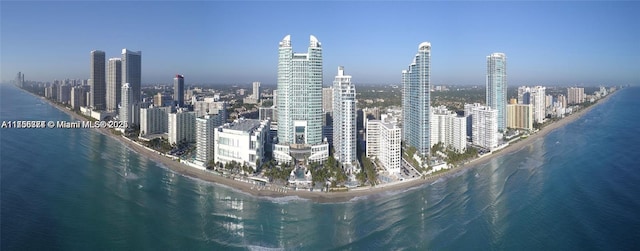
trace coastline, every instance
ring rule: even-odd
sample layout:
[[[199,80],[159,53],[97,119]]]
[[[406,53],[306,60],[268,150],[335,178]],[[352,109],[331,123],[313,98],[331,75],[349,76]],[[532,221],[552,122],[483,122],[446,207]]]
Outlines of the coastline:
[[[183,163],[176,161],[152,151],[125,138],[112,133],[107,129],[96,129],[99,133],[117,140],[139,154],[155,162],[163,165],[170,170],[179,174],[225,186],[253,196],[265,198],[298,197],[320,203],[333,203],[346,202],[356,198],[377,195],[382,195],[386,192],[395,192],[422,186],[443,177],[447,177],[476,167],[486,163],[494,158],[520,150],[530,142],[546,135],[554,130],[565,126],[575,121],[595,107],[607,101],[612,96],[618,93],[614,92],[599,100],[594,104],[546,126],[534,134],[524,139],[519,140],[496,152],[470,161],[459,166],[431,175],[406,181],[369,187],[359,188],[341,192],[313,192],[304,190],[284,190],[273,187],[265,189],[254,189],[255,185],[245,182],[226,178],[205,170],[195,168]],[[18,88],[40,99],[77,120],[86,120],[85,118],[66,108],[43,97],[22,89]]]

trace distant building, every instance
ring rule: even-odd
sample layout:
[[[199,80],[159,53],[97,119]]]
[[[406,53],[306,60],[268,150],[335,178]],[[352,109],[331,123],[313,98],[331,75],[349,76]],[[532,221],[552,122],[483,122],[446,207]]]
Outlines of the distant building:
[[[387,114],[383,114],[381,120],[367,120],[366,132],[365,136],[366,144],[366,157],[373,159],[377,159],[384,169],[393,174],[399,174],[401,169],[401,139],[402,141],[401,128],[397,125],[397,121]]]
[[[196,138],[195,127],[196,121],[196,117],[195,112],[188,112],[187,110],[180,108],[174,113],[168,114],[168,136],[170,144],[191,143],[195,142]]]
[[[528,104],[508,104],[507,107],[507,127],[509,128],[516,129],[533,130],[533,121],[534,123],[532,105]]]
[[[259,107],[259,120],[272,120],[277,117],[277,110],[276,108],[272,106],[273,107]]]
[[[140,136],[168,133],[168,115],[171,111],[170,107],[152,107],[148,108],[140,108]]]
[[[423,42],[418,47],[418,51],[408,69],[402,71],[403,99],[403,138],[406,145],[410,147],[415,147],[420,154],[424,156],[428,156],[430,152],[430,79],[430,67],[431,45],[429,42]]]
[[[584,92],[584,88],[575,87],[571,87],[567,89],[568,96],[567,101],[569,105],[576,104],[580,104],[584,102],[586,96]]]
[[[480,106],[472,108],[472,116],[473,144],[489,150],[496,148],[498,144],[497,112],[498,111],[487,106]]]
[[[525,86],[518,87],[518,98],[519,96],[518,104],[531,104],[532,106],[533,118],[535,123],[544,123],[546,116],[546,92],[545,94],[546,87],[540,86],[529,87]]]
[[[562,94],[559,94],[557,98],[557,101],[560,105],[560,107],[564,108],[568,108],[567,107],[568,102],[566,97]]]
[[[215,98],[211,97],[207,97],[202,100],[197,100],[192,102],[196,116],[196,117],[200,117],[204,116],[208,114],[218,115],[219,114],[223,114],[225,121],[228,115],[226,110],[228,105],[227,101],[215,101]]]
[[[182,75],[176,75],[174,79],[174,84],[173,88],[174,94],[173,100],[176,102],[176,106],[180,107],[184,107],[184,95],[185,97],[184,88],[184,76]]]
[[[548,93],[545,97],[545,108],[549,108],[553,106],[553,96],[549,94]]]
[[[105,51],[95,50],[91,52],[91,67],[89,83],[91,90],[90,89],[91,97],[91,107],[96,110],[105,110],[106,106],[106,87],[105,64]]]
[[[260,88],[261,84],[260,82],[254,82],[252,83],[253,87],[253,96],[256,100],[260,100],[261,96],[261,92]]]
[[[81,106],[85,106],[85,99],[86,93],[85,89],[81,86],[74,86],[71,90],[71,105],[74,110],[79,110]]]
[[[122,50],[121,67],[122,65],[121,74],[121,84],[129,83],[131,89],[132,95],[130,103],[136,104],[142,101],[141,94],[141,51],[132,51],[125,49]],[[124,95],[123,93],[120,95]]]
[[[106,110],[113,111],[117,110],[118,106],[122,99],[121,96],[122,74],[122,66],[120,58],[110,58],[108,61],[107,71],[106,86]]]
[[[333,86],[329,86],[331,87],[326,87],[322,89],[322,98],[323,120],[323,125],[329,126],[333,126],[333,103],[334,95]]]
[[[333,136],[334,156],[343,166],[345,172],[349,174],[359,172],[360,169],[357,163],[356,148],[356,91],[355,86],[351,82],[351,76],[344,74],[344,69],[341,65],[338,69],[338,73],[333,83],[334,92],[333,105],[334,114],[333,127]]]
[[[507,68],[506,55],[503,53],[493,53],[487,57],[486,102],[487,106],[497,110],[498,130],[503,131],[506,129],[506,120],[507,90]]]
[[[61,103],[66,104],[70,103],[70,100],[71,86],[67,84],[63,84],[59,86],[58,90],[57,101]]]
[[[268,120],[263,121],[248,119],[239,119],[231,123],[220,126],[215,129],[214,140],[214,160],[218,163],[225,164],[233,161],[250,167],[255,171],[264,162],[270,125]]]

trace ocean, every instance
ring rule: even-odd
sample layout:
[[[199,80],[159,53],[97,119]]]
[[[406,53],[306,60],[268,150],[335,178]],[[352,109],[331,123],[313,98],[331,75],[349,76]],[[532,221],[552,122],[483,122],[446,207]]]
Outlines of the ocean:
[[[358,198],[342,203],[316,203],[295,197],[275,198],[254,197],[231,188],[179,175],[133,151],[114,139],[88,129],[0,129],[0,250],[191,250],[396,250],[400,249],[417,250],[634,250],[640,246],[640,117],[634,111],[640,110],[640,86],[623,90],[576,121],[531,142],[527,146],[466,171],[455,173],[419,187]],[[0,85],[0,120],[72,120],[69,116],[47,104],[42,100],[12,86]]]

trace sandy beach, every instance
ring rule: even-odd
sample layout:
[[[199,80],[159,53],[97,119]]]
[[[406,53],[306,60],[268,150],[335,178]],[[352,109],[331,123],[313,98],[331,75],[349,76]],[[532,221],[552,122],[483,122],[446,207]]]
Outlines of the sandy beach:
[[[475,159],[461,166],[432,175],[407,181],[399,182],[371,187],[353,189],[348,191],[340,192],[319,192],[287,190],[278,189],[274,186],[270,188],[256,189],[254,185],[246,182],[234,180],[220,176],[209,171],[197,169],[151,151],[120,136],[113,134],[107,129],[96,129],[101,133],[114,139],[119,141],[131,149],[155,162],[160,163],[176,173],[227,186],[248,194],[260,197],[280,197],[295,196],[316,202],[327,203],[344,202],[359,197],[374,195],[384,196],[387,192],[396,192],[419,186],[436,180],[442,177],[447,177],[457,173],[465,171],[485,163],[494,158],[520,150],[530,142],[547,134],[576,120],[588,112],[595,107],[607,101],[615,92],[600,100],[595,104],[572,114],[556,122],[549,124],[536,133],[490,155]],[[49,101],[45,98],[31,93],[33,95],[42,99],[77,120],[84,120],[86,119],[67,108]]]

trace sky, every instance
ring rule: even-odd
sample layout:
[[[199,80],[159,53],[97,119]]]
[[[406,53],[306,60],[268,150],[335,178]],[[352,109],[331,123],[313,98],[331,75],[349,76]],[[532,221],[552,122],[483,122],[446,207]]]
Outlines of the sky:
[[[421,42],[428,41],[432,44],[431,81],[432,85],[484,85],[486,76],[486,56],[494,52],[504,52],[507,56],[508,85],[581,85],[640,84],[640,2],[568,2],[466,1],[461,2],[385,1],[247,1],[183,1],[95,2],[73,1],[2,1],[0,6],[0,81],[5,82],[14,79],[18,71],[24,72],[27,80],[50,81],[57,79],[88,79],[91,50],[104,50],[107,57],[120,57],[123,48],[142,51],[142,84],[171,83],[174,74],[184,74],[186,84],[248,84],[255,81],[275,85],[277,76],[278,43],[290,33],[294,52],[307,52],[310,34],[316,36],[323,46],[324,84],[331,85],[339,66],[345,66],[345,74],[352,75],[354,84],[399,84],[402,71],[411,63]]]

